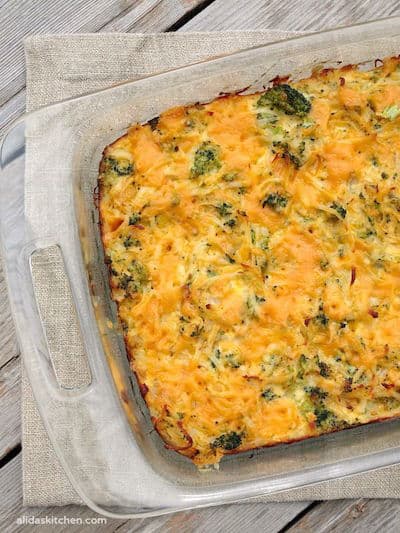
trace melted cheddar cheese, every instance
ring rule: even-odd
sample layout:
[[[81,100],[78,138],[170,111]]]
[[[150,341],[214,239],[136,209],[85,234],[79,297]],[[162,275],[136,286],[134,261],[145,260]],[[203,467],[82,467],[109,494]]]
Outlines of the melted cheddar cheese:
[[[173,108],[146,124],[132,126],[128,133],[106,148],[100,169],[100,219],[113,296],[117,304],[132,368],[137,377],[156,428],[167,445],[202,465],[217,463],[224,454],[301,439],[400,414],[400,60],[391,58],[373,70],[363,71],[355,67],[315,72],[311,77],[291,84],[277,84],[261,94],[223,96],[209,103]]]

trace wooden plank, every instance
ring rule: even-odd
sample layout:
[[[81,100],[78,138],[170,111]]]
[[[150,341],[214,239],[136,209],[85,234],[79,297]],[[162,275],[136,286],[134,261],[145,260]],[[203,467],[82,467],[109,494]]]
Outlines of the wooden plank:
[[[210,508],[143,520],[131,520],[127,522],[118,529],[118,533],[210,533],[235,533],[251,531],[251,533],[274,533],[279,531],[300,512],[308,506],[303,502],[295,502],[293,503],[270,503],[236,504]]]
[[[2,531],[12,531],[12,529],[15,525],[14,520],[16,516],[20,511],[22,503],[22,480],[21,471],[22,467],[21,454],[16,457],[0,470],[0,523]]]
[[[292,0],[288,1],[276,0],[250,0],[230,0],[228,10],[226,0],[217,0],[185,25],[184,31],[197,30],[219,31],[224,30],[251,29],[260,29],[264,28],[300,31],[316,31],[338,26],[351,24],[391,16],[400,15],[400,6],[398,0],[386,0],[382,2],[371,0],[354,0],[350,2],[346,0],[325,1],[322,8],[320,0]]]
[[[58,3],[51,0],[43,0],[39,3],[32,0],[26,3],[36,5],[36,11],[31,14],[31,19],[28,26],[20,27],[18,22],[20,5],[19,0],[11,0],[0,5],[0,21],[4,18],[5,22],[10,28],[10,41],[6,39],[4,34],[0,32],[0,65],[4,65],[0,70],[0,137],[4,132],[9,124],[21,116],[25,108],[25,79],[22,38],[32,33],[93,32],[160,32],[164,31],[203,4],[205,0],[146,0],[126,1],[123,3],[131,6],[127,9],[123,9],[116,17],[112,5],[122,2],[94,1],[95,8],[94,12],[83,10],[81,1],[74,0],[66,4],[74,7],[73,11],[64,13],[64,19],[54,15],[53,11],[57,12]],[[102,9],[102,3],[111,6],[110,11],[104,10],[96,16],[96,10]],[[46,10],[45,1],[53,7],[51,11]],[[43,11],[47,13],[46,17],[42,18]],[[84,1],[85,6],[92,3]],[[104,19],[109,21],[103,25]]]
[[[9,362],[0,369],[0,461],[14,448],[19,444],[21,437],[20,417],[21,405],[20,376],[20,363],[19,358],[12,358]]]
[[[0,34],[0,58],[1,72],[0,105],[23,88],[25,82],[24,77],[23,46],[22,41],[23,37],[31,33],[43,33],[48,32],[59,33],[63,31],[75,32],[80,31],[97,31],[105,24],[121,13],[122,7],[121,2],[117,0],[76,0],[69,2],[56,2],[52,0],[28,1],[22,4],[20,0],[10,0],[0,8],[0,19],[2,23],[2,30]]]
[[[50,531],[56,533],[69,531],[73,528],[81,532],[106,531],[116,531],[121,524],[120,520],[107,519],[98,515],[86,507],[72,506],[45,508],[22,508],[22,458],[20,453],[0,470],[0,519],[1,531],[6,533],[26,532],[28,529],[33,532],[46,531]],[[52,519],[56,518],[63,519],[63,517],[71,518],[82,522],[82,524],[73,525],[68,523],[62,524],[46,525],[48,526],[18,523],[24,516],[28,519]],[[97,519],[101,518],[103,522],[95,524],[84,523],[84,520]]]
[[[29,0],[22,4],[20,0],[10,0],[0,6],[0,17],[2,30],[0,36],[0,105],[6,102],[23,88],[25,81],[22,38],[32,33],[45,33],[114,31],[163,31],[197,6],[201,4],[203,0],[133,0],[76,0],[65,2],[50,0]]]
[[[106,519],[106,523],[96,524],[96,531],[102,531],[124,533],[132,532],[143,533],[185,533],[228,532],[232,533],[246,530],[250,523],[252,533],[259,533],[263,532],[276,533],[305,507],[301,502],[290,504],[255,504],[233,505],[157,517],[124,521],[113,519]],[[72,505],[61,507],[42,508],[36,507],[22,509],[22,476],[21,453],[0,470],[0,523],[2,532],[25,532],[28,526],[31,533],[43,531],[43,526],[18,524],[16,520],[22,516],[40,518],[63,517],[81,519],[83,524],[78,525],[81,533],[92,532],[94,528],[93,524],[84,523],[88,519],[99,517],[96,513],[85,507]],[[71,530],[71,524],[52,524],[51,529],[52,533],[59,533]]]
[[[167,30],[173,25],[196,9],[201,9],[202,4],[209,4],[204,0],[160,0],[151,3],[155,5],[145,5],[141,8],[133,9],[129,10],[114,20],[104,26],[100,32],[113,32],[158,32]]]
[[[0,261],[0,380],[2,379],[1,368],[9,362],[13,358],[19,357],[19,348],[17,343],[15,331],[9,305],[6,284],[1,263]]]
[[[378,532],[391,533],[397,533],[400,529],[400,501],[396,500],[386,499],[382,500],[378,499],[360,499],[356,500],[339,500],[324,502],[318,505],[311,510],[294,525],[286,530],[291,533],[315,532],[322,533],[336,533],[334,532],[359,533],[365,532],[372,533]]]

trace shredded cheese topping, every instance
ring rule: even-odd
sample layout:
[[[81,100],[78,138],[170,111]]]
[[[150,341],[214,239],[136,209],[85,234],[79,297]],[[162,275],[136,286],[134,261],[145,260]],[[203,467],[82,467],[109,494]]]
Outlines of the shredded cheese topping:
[[[224,96],[209,103],[173,108],[145,125],[134,125],[127,134],[105,149],[100,175],[100,210],[104,248],[109,266],[112,291],[124,329],[127,349],[156,428],[168,446],[191,458],[198,465],[217,463],[224,454],[296,440],[400,414],[400,164],[400,60],[391,58],[369,72],[353,67],[321,71],[293,84],[279,83],[262,94]]]

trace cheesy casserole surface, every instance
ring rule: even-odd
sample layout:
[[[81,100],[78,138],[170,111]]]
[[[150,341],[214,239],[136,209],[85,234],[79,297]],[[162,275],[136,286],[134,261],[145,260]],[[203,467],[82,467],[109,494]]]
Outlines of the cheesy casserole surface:
[[[302,439],[400,414],[400,60],[389,58],[369,72],[353,67],[315,72],[310,78],[293,83],[280,79],[262,94],[224,96],[211,102],[170,109],[145,125],[133,125],[127,133],[105,149],[99,176],[101,230],[113,297],[117,304],[131,363],[155,426],[167,446],[191,458],[198,466],[216,463],[225,454]]]

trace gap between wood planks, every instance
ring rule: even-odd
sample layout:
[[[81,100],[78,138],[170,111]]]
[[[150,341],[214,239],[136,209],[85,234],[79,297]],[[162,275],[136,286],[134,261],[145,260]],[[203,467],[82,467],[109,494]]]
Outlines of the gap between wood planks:
[[[305,508],[301,511],[287,523],[284,527],[280,529],[277,533],[285,533],[287,532],[294,526],[307,514],[313,509],[314,509],[320,505],[322,503],[319,501],[315,501],[313,502],[312,502]]]
[[[111,32],[127,32],[136,31],[143,32],[174,31],[185,25],[207,7],[211,5],[216,0],[143,0],[132,5],[132,0],[129,0],[130,5],[108,20],[102,20],[97,27],[95,15],[91,21],[92,28],[86,24],[75,25],[69,33],[77,31]],[[22,71],[16,70],[14,84],[14,91],[0,104],[0,136],[6,130],[7,126],[21,115],[24,106],[26,90],[21,79]],[[13,47],[13,56],[17,62],[22,64],[21,50],[17,51],[15,41]],[[44,32],[51,33],[51,29],[46,27]],[[43,28],[38,28],[39,32],[43,32]],[[67,27],[63,32],[68,32]]]
[[[4,457],[0,458],[0,469],[3,467],[13,459],[20,453],[22,449],[21,444],[19,444],[16,446],[7,453]]]
[[[213,3],[216,0],[204,0],[196,6],[185,14],[173,24],[164,31],[168,32],[172,32],[176,31],[182,27],[202,11]]]
[[[144,18],[151,18],[154,11],[165,9],[164,0],[159,0],[154,3],[147,4],[147,2],[137,5],[130,5],[108,20],[95,29],[96,34],[105,31],[114,32],[126,30],[124,24],[120,28],[118,22],[127,19],[128,23],[131,27],[139,24]],[[188,7],[181,5],[182,14],[172,23],[164,27],[156,24],[155,30],[169,32],[175,31],[183,26],[207,7],[212,4],[215,0],[189,0],[187,3]],[[24,90],[24,85],[11,94],[2,102],[0,107],[4,107],[14,98]],[[145,31],[148,28],[137,28]],[[134,15],[133,20],[128,15]],[[170,11],[172,14],[173,10],[171,7]],[[77,31],[82,31],[78,27]]]

